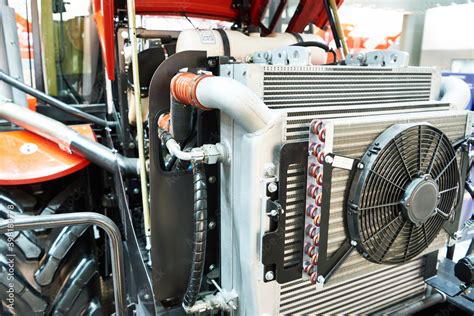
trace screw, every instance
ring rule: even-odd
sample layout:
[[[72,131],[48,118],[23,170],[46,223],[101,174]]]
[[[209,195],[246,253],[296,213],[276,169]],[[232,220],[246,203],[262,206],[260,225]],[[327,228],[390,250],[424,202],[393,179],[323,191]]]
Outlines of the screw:
[[[269,271],[265,273],[265,279],[266,281],[270,281],[274,279],[274,275],[273,271]]]
[[[317,277],[317,283],[324,283],[325,279],[322,275],[321,275]]]
[[[149,300],[150,299],[150,295],[149,294],[145,294],[144,297],[145,300]]]
[[[278,187],[276,183],[274,182],[272,182],[268,184],[268,188],[267,186],[269,192],[271,193],[275,193],[278,189]]]
[[[134,188],[133,191],[134,194],[139,194],[139,189],[138,188]]]
[[[212,263],[209,267],[210,272],[211,271],[215,269],[215,265],[213,264]]]
[[[365,166],[364,165],[361,161],[359,164],[358,162],[357,168],[361,170],[364,169]]]
[[[427,175],[423,178],[426,180],[429,180],[429,177]]]
[[[334,160],[333,157],[329,156],[326,156],[325,158],[325,162],[329,164],[332,164]]]
[[[208,225],[209,229],[212,230],[216,227],[216,222],[214,221],[210,221]]]
[[[208,65],[212,67],[216,66],[216,61],[214,59],[210,59],[209,61],[208,59]]]
[[[278,215],[278,211],[276,210],[272,210],[267,214],[272,217],[273,217]]]
[[[351,245],[353,246],[357,246],[357,242],[355,240],[351,240]]]
[[[208,178],[208,182],[212,184],[216,182],[216,177],[215,176],[211,176]]]

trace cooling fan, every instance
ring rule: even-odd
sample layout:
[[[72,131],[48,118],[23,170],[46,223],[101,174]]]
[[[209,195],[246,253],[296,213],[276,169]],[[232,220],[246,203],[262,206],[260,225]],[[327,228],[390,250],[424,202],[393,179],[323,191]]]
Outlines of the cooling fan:
[[[352,182],[348,198],[347,220],[348,230],[352,240],[357,241],[357,249],[367,259],[373,262],[394,264],[403,263],[415,257],[426,249],[439,233],[443,226],[453,215],[460,185],[460,177],[456,160],[456,153],[448,137],[438,129],[428,123],[396,124],[379,135],[366,152],[359,164],[359,169]]]

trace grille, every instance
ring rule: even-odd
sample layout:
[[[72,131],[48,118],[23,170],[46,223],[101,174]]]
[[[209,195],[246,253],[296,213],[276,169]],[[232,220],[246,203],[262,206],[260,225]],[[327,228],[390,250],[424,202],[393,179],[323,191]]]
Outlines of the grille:
[[[295,281],[282,285],[280,293],[280,314],[287,314],[366,314],[372,313],[390,305],[394,305],[408,298],[423,294],[424,288],[423,276],[422,272],[425,264],[425,257],[416,260],[401,266],[383,266],[383,268],[354,279],[348,283],[327,287],[323,291],[316,292],[315,285],[307,281]]]
[[[364,252],[369,260],[381,263],[401,263],[413,258],[424,250],[436,237],[443,226],[450,216],[460,183],[455,152],[450,141],[439,129],[427,124],[396,124],[386,130],[376,139],[364,156],[362,162],[366,167],[353,181],[349,198],[352,204],[357,206],[357,213],[351,213],[347,216],[351,238],[358,241],[360,250]],[[373,153],[377,153],[376,158],[372,159]]]
[[[330,67],[318,67],[310,66],[290,67],[266,66],[263,70],[263,100],[272,109],[302,107],[358,105],[388,103],[427,101],[432,97],[432,91],[433,69],[425,68],[410,68]]]
[[[303,226],[303,221],[302,219],[304,215],[300,210],[305,208],[306,165],[300,164],[292,164],[288,166],[287,175],[287,186],[286,215],[285,220],[286,226],[284,252],[284,267],[287,268],[299,264],[301,260],[302,250],[301,246],[303,238],[302,232]]]

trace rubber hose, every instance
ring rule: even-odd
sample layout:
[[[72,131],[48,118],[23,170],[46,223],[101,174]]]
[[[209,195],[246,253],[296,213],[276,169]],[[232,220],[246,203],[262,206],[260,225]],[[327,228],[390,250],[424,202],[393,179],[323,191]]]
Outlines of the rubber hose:
[[[293,44],[290,46],[309,47],[317,47],[323,49],[324,51],[332,54],[334,59],[334,62],[337,62],[337,56],[335,51],[329,46],[323,43],[315,41],[304,41],[306,42],[301,42]]]
[[[172,98],[171,105],[171,131],[175,140],[179,143],[183,143],[187,139],[188,139],[192,132],[192,120],[193,106],[187,106],[181,103],[174,98]]]
[[[183,305],[186,309],[192,307],[195,303],[198,295],[200,291],[203,275],[206,252],[207,226],[207,188],[205,171],[203,162],[199,161],[193,163],[193,175],[194,197],[194,229],[193,248],[191,273],[189,279],[186,293],[183,300]]]

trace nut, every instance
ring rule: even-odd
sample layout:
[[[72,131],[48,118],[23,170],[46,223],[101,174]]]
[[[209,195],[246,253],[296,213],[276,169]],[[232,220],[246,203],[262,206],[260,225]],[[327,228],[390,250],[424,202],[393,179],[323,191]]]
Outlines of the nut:
[[[266,281],[270,281],[274,279],[274,275],[273,271],[269,271],[265,273],[265,279]]]

